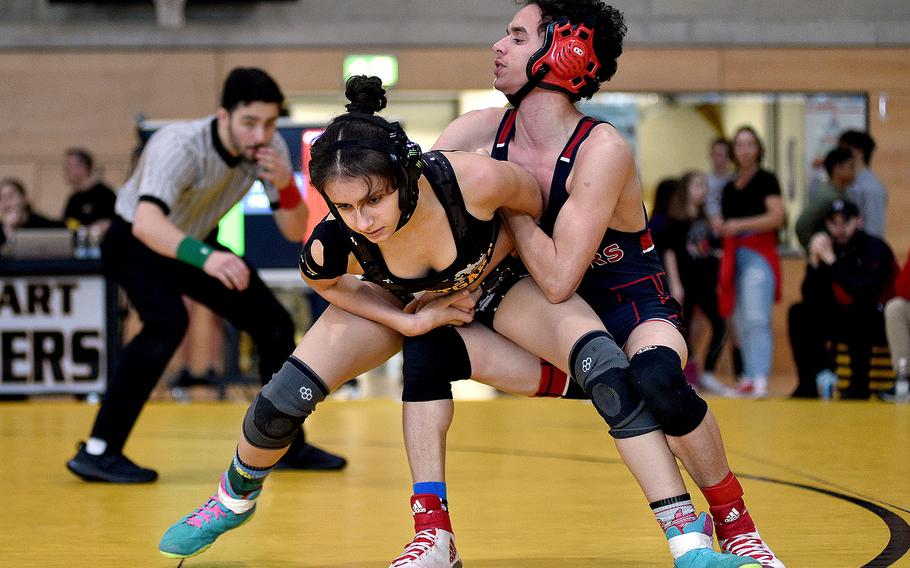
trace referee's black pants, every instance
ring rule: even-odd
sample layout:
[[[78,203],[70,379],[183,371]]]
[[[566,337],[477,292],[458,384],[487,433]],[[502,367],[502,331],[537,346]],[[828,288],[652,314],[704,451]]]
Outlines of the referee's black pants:
[[[205,305],[240,330],[249,333],[259,352],[259,371],[264,385],[294,350],[294,325],[291,317],[251,267],[249,285],[243,292],[227,289],[219,280],[188,264],[156,254],[132,235],[130,224],[119,218],[115,218],[102,245],[102,261],[106,275],[123,288],[142,321],[142,330],[123,349],[108,383],[91,435],[107,442],[108,451],[120,453],[147,399],[183,338],[188,327],[188,317],[182,298],[183,294]],[[210,241],[213,247],[226,251],[222,246]]]

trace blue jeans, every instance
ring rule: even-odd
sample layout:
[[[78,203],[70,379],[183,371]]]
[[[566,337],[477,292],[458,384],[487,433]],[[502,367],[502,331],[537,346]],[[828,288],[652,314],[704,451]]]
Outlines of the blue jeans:
[[[772,308],[775,294],[775,279],[773,271],[766,259],[756,251],[741,246],[736,253],[736,295],[733,321],[740,341],[745,377],[749,378],[768,377],[771,369],[773,342],[771,323]]]

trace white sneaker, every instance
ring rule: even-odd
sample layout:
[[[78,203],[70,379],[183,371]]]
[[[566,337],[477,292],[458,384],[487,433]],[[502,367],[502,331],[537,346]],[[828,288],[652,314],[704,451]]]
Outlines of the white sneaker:
[[[453,533],[439,528],[433,528],[418,532],[413,539],[405,548],[403,553],[390,564],[389,568],[462,568],[462,562],[455,546]]]
[[[748,378],[742,379],[737,385],[735,389],[736,395],[743,398],[768,398],[768,379],[764,377],[753,378]]]
[[[703,372],[699,378],[699,382],[703,390],[708,393],[724,396],[731,396],[735,395],[735,390],[718,380],[712,372]]]
[[[767,377],[758,377],[753,380],[753,398],[768,398],[768,381]]]
[[[719,540],[719,544],[722,552],[733,554],[739,556],[752,558],[760,562],[763,567],[774,568],[785,568],[783,562],[776,556],[762,539],[757,531],[740,534],[725,540]]]

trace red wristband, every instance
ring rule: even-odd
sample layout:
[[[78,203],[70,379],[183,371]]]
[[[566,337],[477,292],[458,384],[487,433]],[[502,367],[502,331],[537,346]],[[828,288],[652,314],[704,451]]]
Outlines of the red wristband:
[[[280,208],[285,209],[295,209],[302,201],[302,197],[292,174],[289,184],[279,191],[279,200]]]

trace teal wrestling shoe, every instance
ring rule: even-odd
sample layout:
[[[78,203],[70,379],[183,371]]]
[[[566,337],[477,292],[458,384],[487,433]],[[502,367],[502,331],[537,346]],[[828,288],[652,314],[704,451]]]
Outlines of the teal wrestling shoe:
[[[257,490],[242,498],[232,491],[223,474],[217,493],[213,496],[201,507],[183,518],[167,530],[160,541],[159,550],[166,557],[180,559],[195,556],[207,550],[219,536],[228,531],[239,527],[251,519],[256,509],[255,499],[262,490]],[[235,510],[243,511],[237,514]]]
[[[755,568],[761,568],[761,564],[757,560],[718,552],[713,549],[713,522],[710,516],[703,512],[698,516],[696,520],[684,526],[682,530],[671,526],[666,533],[671,552],[676,559],[674,563],[674,568],[736,568],[740,567]]]

